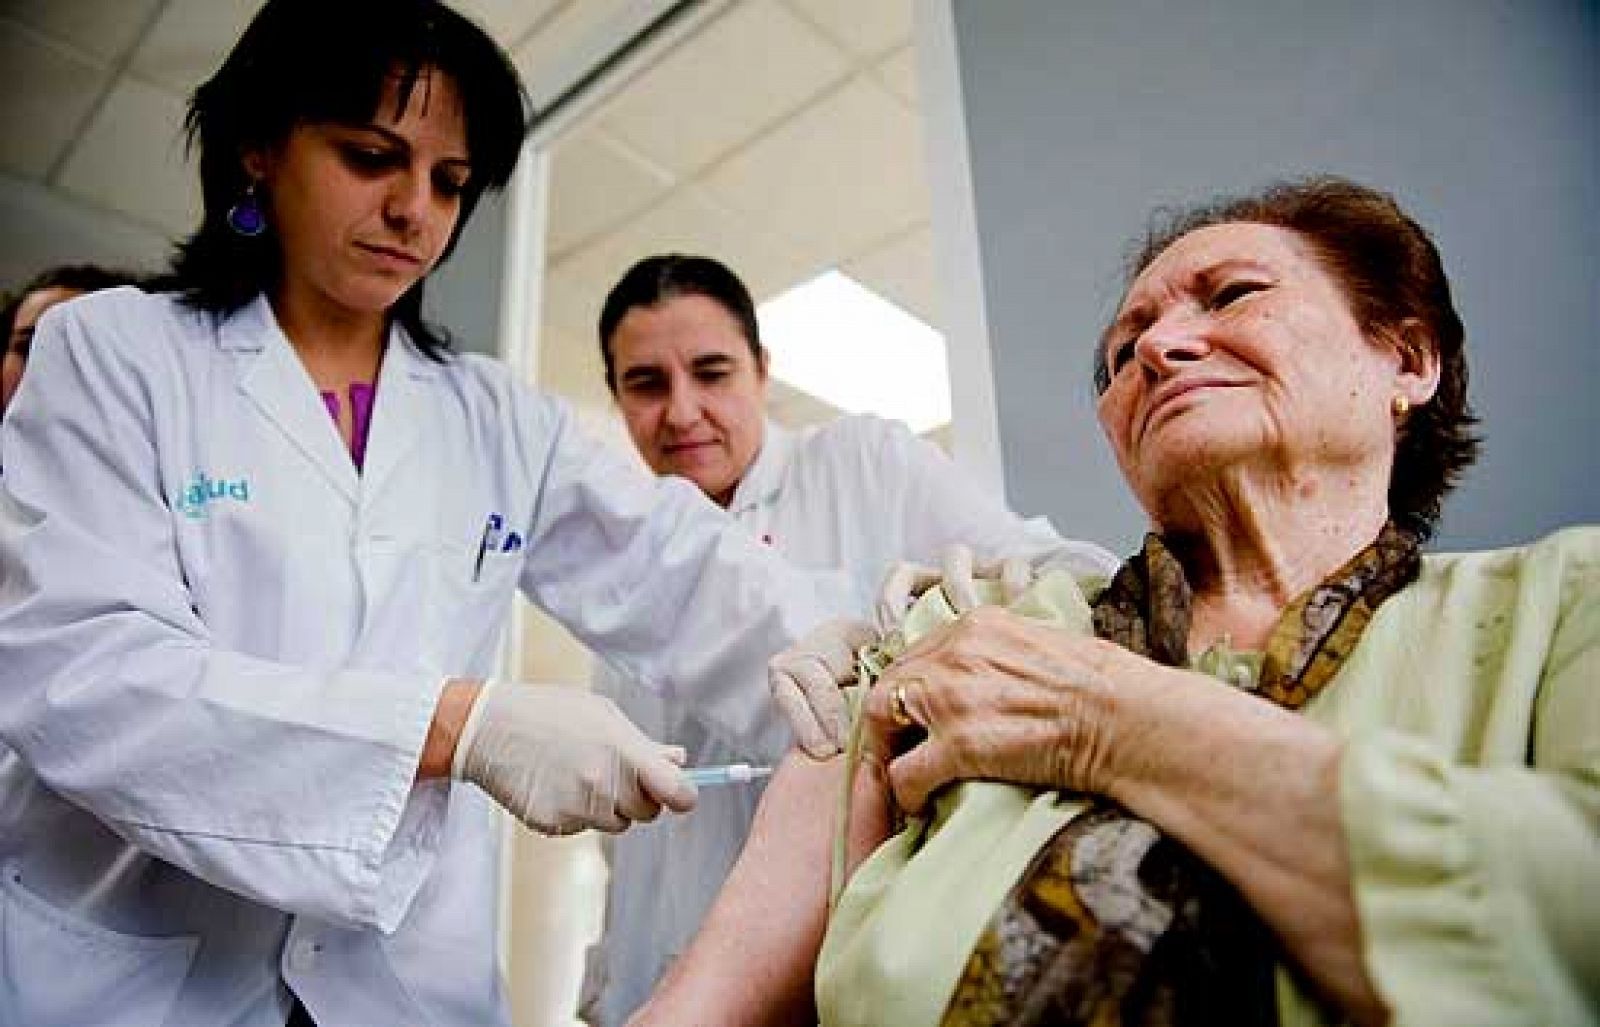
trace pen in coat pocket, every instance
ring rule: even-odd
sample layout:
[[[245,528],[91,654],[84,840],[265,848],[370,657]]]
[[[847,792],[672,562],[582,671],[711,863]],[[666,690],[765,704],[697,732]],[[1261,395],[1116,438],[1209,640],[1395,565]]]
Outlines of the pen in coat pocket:
[[[480,580],[485,554],[493,547],[497,545],[499,532],[503,525],[503,518],[497,513],[490,513],[481,536],[475,559],[472,577],[474,584]]]

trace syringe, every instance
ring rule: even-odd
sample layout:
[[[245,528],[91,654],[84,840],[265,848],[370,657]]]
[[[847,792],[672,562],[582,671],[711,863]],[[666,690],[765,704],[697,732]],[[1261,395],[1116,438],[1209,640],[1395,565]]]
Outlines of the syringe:
[[[738,783],[745,783],[771,775],[773,771],[771,767],[762,766],[758,767],[743,763],[686,768],[685,773],[696,786],[700,787]]]

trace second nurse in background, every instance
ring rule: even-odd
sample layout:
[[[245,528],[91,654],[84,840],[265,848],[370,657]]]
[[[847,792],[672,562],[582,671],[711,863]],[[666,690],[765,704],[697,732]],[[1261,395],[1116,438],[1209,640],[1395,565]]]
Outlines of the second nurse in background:
[[[1117,561],[1097,546],[1062,540],[1043,518],[1025,521],[979,487],[937,448],[897,422],[856,414],[801,432],[787,430],[766,417],[768,362],[750,292],[730,269],[708,257],[671,254],[645,258],[628,271],[607,296],[598,325],[607,381],[636,447],[654,472],[689,478],[747,529],[801,568],[834,572],[838,608],[868,617],[884,574],[904,561],[934,564],[951,544],[969,545],[980,560],[1021,557],[1034,563],[1059,562],[1080,574],[1114,570]],[[746,786],[703,791],[696,815],[635,830],[615,840],[606,934],[592,981],[599,984],[599,1021],[618,1023],[647,998],[656,980],[690,939],[743,845],[760,792]],[[599,684],[648,735],[686,746],[692,764],[777,760],[791,736],[776,709],[755,734],[733,736],[687,703],[647,691],[616,674],[602,673]]]

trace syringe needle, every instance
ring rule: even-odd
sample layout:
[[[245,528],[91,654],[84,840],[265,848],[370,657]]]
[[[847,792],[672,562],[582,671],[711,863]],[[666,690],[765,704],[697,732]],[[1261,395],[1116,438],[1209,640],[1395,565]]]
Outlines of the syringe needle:
[[[725,765],[715,765],[689,768],[685,770],[686,776],[698,787],[744,783],[768,776],[772,773],[772,768],[764,766],[752,766],[746,763],[734,763]]]

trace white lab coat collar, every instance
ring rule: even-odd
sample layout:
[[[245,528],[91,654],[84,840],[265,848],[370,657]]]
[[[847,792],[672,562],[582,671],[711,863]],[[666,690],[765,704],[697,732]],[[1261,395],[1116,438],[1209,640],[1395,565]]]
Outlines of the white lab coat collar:
[[[779,490],[797,441],[797,435],[769,419],[765,419],[762,445],[736,489],[727,511],[736,517],[771,500]]]
[[[422,420],[415,411],[430,382],[438,378],[439,368],[424,357],[397,323],[391,326],[381,365],[363,470],[360,478],[316,387],[279,325],[264,293],[221,322],[217,344],[224,350],[258,355],[239,361],[238,387],[350,503],[357,504],[363,491],[374,494],[385,478],[400,468],[417,439]]]

